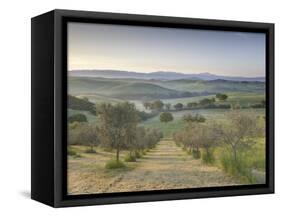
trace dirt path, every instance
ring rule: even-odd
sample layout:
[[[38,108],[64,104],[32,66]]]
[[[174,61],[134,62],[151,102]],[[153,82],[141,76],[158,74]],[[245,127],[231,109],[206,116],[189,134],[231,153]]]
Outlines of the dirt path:
[[[104,192],[136,191],[147,190],[173,189],[215,186],[237,185],[238,183],[215,166],[206,166],[199,160],[194,159],[182,151],[180,147],[177,147],[175,143],[171,140],[164,140],[159,143],[155,149],[150,151],[143,158],[139,159],[137,168],[118,177]]]

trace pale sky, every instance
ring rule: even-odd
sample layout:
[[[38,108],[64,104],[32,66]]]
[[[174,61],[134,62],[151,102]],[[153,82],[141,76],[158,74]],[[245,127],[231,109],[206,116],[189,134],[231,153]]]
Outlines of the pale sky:
[[[70,22],[68,25],[68,70],[85,69],[102,69],[121,70],[141,72],[169,71],[187,73],[198,73],[207,72],[219,75],[252,77],[259,76],[265,76],[265,33],[230,32],[224,31],[182,29],[169,28],[132,26],[122,25],[100,24]]]

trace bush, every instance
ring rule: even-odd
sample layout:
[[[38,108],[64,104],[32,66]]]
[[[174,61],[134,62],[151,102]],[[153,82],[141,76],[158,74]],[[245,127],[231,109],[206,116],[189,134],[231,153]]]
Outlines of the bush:
[[[200,150],[193,149],[192,151],[192,155],[194,159],[200,159],[201,158],[201,154]]]
[[[205,98],[199,101],[199,105],[203,106],[207,106],[214,103],[215,102],[214,98],[208,99],[210,98]]]
[[[226,94],[218,93],[216,94],[216,98],[220,100],[221,101],[226,101],[226,100],[228,97]]]
[[[235,161],[233,157],[229,154],[225,154],[221,157],[220,161],[224,171],[228,173],[241,179],[242,181],[250,183],[254,183],[256,181],[253,175],[252,174],[251,170],[246,161],[241,157],[240,157]]]
[[[197,102],[191,102],[187,104],[187,107],[190,108],[195,108],[199,105],[198,104]]]
[[[68,146],[67,153],[68,155],[73,156],[77,154],[74,149],[73,149],[69,147]]]
[[[183,108],[183,104],[182,103],[178,103],[174,105],[174,108],[177,110],[181,110]]]
[[[172,113],[168,112],[162,112],[160,115],[160,121],[163,122],[167,123],[168,122],[173,121],[173,117]]]
[[[112,153],[114,150],[114,149],[108,146],[107,148],[107,146],[102,148],[103,151]]]
[[[228,143],[225,143],[225,151],[221,158],[221,162],[224,170],[232,175],[236,176],[246,182],[246,181],[250,183],[256,182],[256,179],[253,174],[253,169],[260,169],[254,166],[262,167],[262,164],[258,163],[264,159],[264,145],[265,141],[260,141],[256,139],[259,137],[264,137],[263,128],[258,125],[258,118],[252,113],[243,113],[238,109],[231,111],[228,115],[229,123],[221,126],[217,128],[219,133],[218,137],[223,138]]]
[[[130,154],[129,154],[125,156],[124,161],[127,162],[136,162],[136,157]]]
[[[96,154],[97,153],[96,150],[95,150],[91,148],[87,149],[86,148],[85,153],[93,154]]]
[[[140,152],[136,151],[135,154],[136,159],[137,158],[141,158],[142,156]]]
[[[76,158],[81,158],[82,156],[76,152],[73,148],[69,147],[68,146],[67,153],[68,155],[73,157]]]
[[[202,161],[207,164],[213,164],[215,162],[215,158],[213,153],[214,152],[210,151],[207,153],[205,150],[202,154]]]
[[[77,113],[79,114],[75,114],[69,117],[68,116],[68,120],[70,123],[77,122],[87,122],[87,117],[83,114]]]
[[[86,123],[81,123],[75,122],[71,124],[69,124],[69,131],[68,144],[71,145],[87,145],[87,146],[91,145],[95,145],[99,144],[99,141],[97,133],[97,129],[94,125]]]
[[[189,122],[193,122],[202,123],[206,121],[206,118],[202,115],[198,114],[194,115],[188,114],[189,115],[184,115],[182,119],[186,122],[191,123]]]
[[[125,168],[126,166],[123,162],[119,161],[117,161],[114,159],[109,161],[108,161],[105,166],[106,169],[114,169]]]
[[[147,151],[145,150],[141,150],[141,154],[144,155],[148,154],[147,153]]]
[[[82,155],[78,154],[77,154],[72,157],[76,158],[82,158]]]

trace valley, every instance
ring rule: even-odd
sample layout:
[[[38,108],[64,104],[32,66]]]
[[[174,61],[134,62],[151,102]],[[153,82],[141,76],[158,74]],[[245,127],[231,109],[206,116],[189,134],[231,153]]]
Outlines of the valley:
[[[72,194],[103,193],[151,190],[192,188],[214,186],[242,185],[256,183],[264,183],[265,177],[265,82],[260,78],[255,79],[231,78],[222,79],[206,74],[199,78],[194,76],[189,78],[178,74],[172,79],[173,74],[161,73],[156,73],[145,78],[143,74],[133,74],[128,72],[112,77],[112,71],[91,76],[90,72],[82,72],[74,77],[72,71],[68,81],[68,93],[71,100],[68,109],[68,117],[73,119],[69,124],[68,178],[69,180],[68,191]],[[133,121],[136,133],[129,136],[126,144],[116,151],[116,145],[109,145],[111,140],[104,138],[101,142],[96,136],[100,134],[104,137],[104,132],[100,133],[100,125],[105,127],[104,131],[112,132],[119,123],[123,121],[121,117],[127,117],[122,105],[129,111],[135,110],[138,118]],[[228,130],[242,128],[258,131],[243,138],[247,144],[235,151],[239,157],[239,161],[233,161],[233,152],[222,138],[228,134]],[[112,111],[116,108],[119,112],[110,118],[102,113]],[[100,122],[108,120],[107,124],[103,126]],[[120,118],[115,122],[114,117]],[[127,132],[131,132],[130,126]],[[166,118],[162,117],[164,112]]]

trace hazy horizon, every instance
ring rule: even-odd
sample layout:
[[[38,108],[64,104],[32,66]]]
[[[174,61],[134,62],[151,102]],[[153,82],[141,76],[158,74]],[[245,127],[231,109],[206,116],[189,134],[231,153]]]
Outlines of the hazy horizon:
[[[182,29],[155,27],[130,26],[122,25],[100,24],[78,23],[68,23],[68,70],[112,70],[144,73],[148,73],[161,71],[166,72],[174,72],[186,74],[193,74],[208,73],[222,76],[265,77],[265,34],[261,33],[231,32],[207,30]]]
[[[147,74],[161,72],[176,73],[188,75],[193,75],[208,74],[220,76],[237,77],[245,77],[252,78],[261,77],[265,77],[265,75],[255,76],[234,75],[230,75],[218,74],[210,72],[205,72],[191,73],[193,72],[188,73],[176,71],[166,71],[162,70],[147,72],[139,72],[130,70],[116,69],[107,69],[103,68],[105,69],[78,69],[68,70],[68,72],[81,71],[115,71],[122,72],[139,73],[143,73]]]

